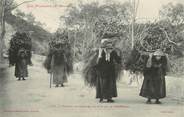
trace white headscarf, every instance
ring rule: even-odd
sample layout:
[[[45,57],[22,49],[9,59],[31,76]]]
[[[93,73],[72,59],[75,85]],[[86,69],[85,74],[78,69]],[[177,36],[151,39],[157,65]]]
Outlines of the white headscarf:
[[[104,51],[106,56],[105,59],[106,61],[110,61],[110,57],[111,51],[110,52],[106,50],[108,49],[104,48],[99,48],[99,52],[98,59],[102,57],[102,52]],[[102,39],[101,42],[101,44],[103,44],[110,39]]]

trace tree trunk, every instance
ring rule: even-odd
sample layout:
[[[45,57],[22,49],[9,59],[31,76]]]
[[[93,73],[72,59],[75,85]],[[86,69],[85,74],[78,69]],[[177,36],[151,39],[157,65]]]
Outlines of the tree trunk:
[[[74,33],[75,38],[74,36],[73,48],[74,52],[73,50],[73,56],[75,59],[76,51],[76,45],[77,35],[77,31],[75,29],[75,35]]]
[[[4,38],[6,30],[5,29],[5,6],[4,8],[5,4],[5,0],[1,0],[1,6],[2,4],[1,9],[1,24],[0,22],[1,27],[1,31],[0,34],[1,32],[0,37],[0,61],[4,60],[3,59],[3,50],[5,46]]]

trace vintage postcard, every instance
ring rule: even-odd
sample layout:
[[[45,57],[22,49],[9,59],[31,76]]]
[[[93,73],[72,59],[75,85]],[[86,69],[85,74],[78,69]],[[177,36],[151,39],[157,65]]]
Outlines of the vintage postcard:
[[[184,0],[0,0],[0,117],[183,117],[184,115]]]

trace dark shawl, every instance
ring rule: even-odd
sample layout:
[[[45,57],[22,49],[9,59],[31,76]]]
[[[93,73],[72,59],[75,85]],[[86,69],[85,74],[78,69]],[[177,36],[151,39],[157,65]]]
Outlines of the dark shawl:
[[[151,60],[152,61],[151,66],[150,68],[145,67],[143,75],[144,75],[144,79],[140,93],[140,96],[147,97],[145,98],[157,99],[164,98],[166,95],[166,88],[165,77],[167,70],[167,62],[168,62],[166,57],[164,56],[162,56],[160,60],[155,60],[157,59],[153,56]]]
[[[58,66],[61,62],[64,66],[65,65],[66,70],[68,74],[74,73],[73,72],[73,55],[72,51],[70,47],[66,48],[68,49],[62,50],[52,50],[50,49],[46,58],[43,64],[43,65],[48,71],[51,70],[52,66],[51,62],[53,58],[58,59],[56,60],[55,61],[57,66],[58,63]]]
[[[94,87],[98,84],[95,83],[97,83],[97,79],[99,70],[97,69],[98,63],[98,57],[99,51],[97,50],[95,51],[94,51],[88,55],[90,56],[86,57],[89,58],[85,61],[85,65],[83,71],[84,78],[85,84],[91,86],[89,87]],[[120,74],[122,65],[121,60],[121,50],[117,49],[114,49],[113,52],[118,53],[119,53],[120,57],[119,55],[119,60],[118,62],[114,61],[113,62],[113,63],[115,67],[115,78],[116,80],[120,80]]]

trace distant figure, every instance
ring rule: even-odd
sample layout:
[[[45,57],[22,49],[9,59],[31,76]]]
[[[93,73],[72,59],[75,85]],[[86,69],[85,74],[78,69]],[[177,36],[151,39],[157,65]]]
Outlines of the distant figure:
[[[21,80],[22,77],[22,80],[25,80],[25,77],[28,77],[28,69],[27,65],[29,64],[28,57],[28,55],[25,49],[21,49],[18,51],[17,60],[15,64],[15,75],[17,79],[18,77],[18,80]]]
[[[27,66],[30,65],[32,66],[33,65],[31,60],[32,54],[31,55],[32,42],[30,37],[24,32],[20,33],[22,32],[16,32],[12,37],[12,39],[10,41],[9,55],[8,58],[9,56],[9,64],[10,66],[14,66],[15,64],[15,77],[19,79],[17,80],[27,80],[24,78],[28,77],[28,70]]]
[[[153,53],[150,54],[148,59],[147,62],[146,66],[143,73],[144,77],[144,79],[140,94],[140,96],[142,96],[148,99],[147,102],[147,104],[149,104],[151,103],[151,99],[156,99],[156,104],[160,104],[161,102],[160,103],[159,99],[166,97],[166,87],[165,80],[166,72],[168,69],[168,60],[166,55],[159,49]]]
[[[57,37],[61,40],[57,41],[53,40],[53,41],[54,42],[50,43],[50,47],[49,52],[46,59],[44,63],[44,66],[47,70],[49,74],[50,72],[52,79],[53,77],[53,85],[54,83],[56,87],[60,87],[58,86],[64,87],[64,82],[65,84],[68,80],[67,79],[68,75],[72,73],[73,71],[73,63],[72,50],[70,44],[67,40],[68,39],[66,36],[66,39],[61,37],[62,38]]]
[[[60,84],[61,87],[64,87],[64,83],[68,82],[67,81],[67,67],[66,69],[67,65],[66,67],[67,63],[66,63],[67,61],[65,55],[65,53],[61,51],[56,51],[53,53],[49,53],[50,58],[51,56],[50,62],[51,68],[47,71],[53,75],[53,84],[55,84],[57,88]]]
[[[96,98],[100,98],[99,102],[103,102],[104,98],[105,100],[106,98],[107,102],[114,102],[113,97],[117,97],[117,89],[116,82],[119,77],[119,74],[121,70],[121,55],[119,50],[115,49],[115,47],[113,47],[111,39],[107,38],[101,40],[101,47],[97,50],[94,56],[93,55],[91,60],[90,58],[88,65],[85,67],[84,72],[86,83],[87,83],[91,86],[95,86],[96,88]]]

